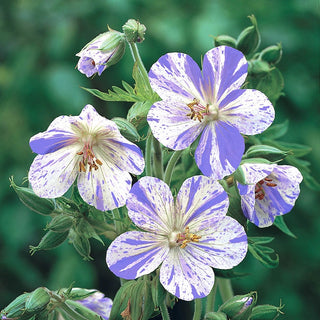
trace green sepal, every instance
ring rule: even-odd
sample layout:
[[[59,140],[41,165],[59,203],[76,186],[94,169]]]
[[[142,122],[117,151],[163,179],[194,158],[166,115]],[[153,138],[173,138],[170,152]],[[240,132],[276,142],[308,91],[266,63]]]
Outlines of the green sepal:
[[[249,319],[252,320],[275,320],[280,314],[284,314],[283,313],[281,310],[284,306],[285,305],[280,305],[279,307],[271,305],[266,304],[264,305],[259,305],[253,308],[251,315]]]
[[[50,296],[47,288],[41,287],[40,287],[31,292],[30,294],[26,300],[25,306],[25,310],[28,312],[33,313],[38,313],[44,310],[49,303],[50,301]]]
[[[275,226],[284,233],[289,236],[295,238],[297,238],[295,234],[293,234],[286,224],[283,216],[277,216],[274,221],[273,225]]]
[[[277,141],[266,139],[265,138],[264,143],[265,143],[272,146],[277,148],[281,150],[289,153],[290,152],[293,156],[297,157],[301,157],[306,155],[310,153],[312,150],[313,149],[309,146],[295,143],[291,143],[282,141]]]
[[[228,320],[227,315],[224,313],[219,311],[217,312],[209,312],[205,314],[204,320]]]
[[[220,35],[215,37],[214,38],[214,43],[215,47],[222,46],[222,45],[227,46],[234,48],[236,48],[236,39],[228,35]]]
[[[91,246],[88,238],[84,234],[73,231],[75,230],[70,230],[70,235],[69,237],[70,241],[73,245],[76,250],[83,258],[83,259],[89,261],[94,259],[90,256],[91,250]]]
[[[144,41],[144,36],[146,31],[146,27],[137,20],[133,19],[130,19],[123,25],[122,29],[126,37],[127,41],[133,43],[135,42],[140,43]]]
[[[46,227],[45,230],[51,230],[55,232],[63,232],[67,231],[72,227],[74,219],[72,216],[63,214],[62,214],[55,216]]]
[[[136,128],[131,122],[126,119],[119,117],[115,117],[115,118],[110,119],[116,123],[119,130],[123,136],[127,139],[132,142],[139,142],[140,140],[140,136]]]
[[[90,309],[81,304],[76,302],[77,301],[70,300],[66,300],[65,303],[66,306],[71,309],[75,312],[79,314],[87,320],[103,320],[103,318],[99,315]],[[65,312],[68,309],[64,309]]]
[[[261,51],[259,58],[261,58],[260,59],[272,64],[276,64],[280,62],[282,55],[282,46],[279,42],[279,44],[270,46]]]
[[[70,292],[65,294],[68,300],[81,300],[86,298],[90,296],[96,292],[98,291],[96,290],[92,290],[80,288],[72,288]]]
[[[273,70],[273,67],[272,67],[266,62],[262,60],[255,59],[255,60],[248,61],[248,72],[250,76],[252,76],[260,78],[267,75],[267,74]]]
[[[64,242],[67,238],[69,233],[69,231],[67,231],[60,233],[49,230],[44,236],[41,240],[38,246],[30,246],[30,252],[32,256],[36,251],[43,250],[49,250],[54,248],[58,246]]]
[[[289,151],[284,151],[272,146],[268,145],[254,145],[249,148],[246,152],[244,156],[246,158],[263,158],[273,162],[280,161],[284,159],[289,153]]]
[[[153,103],[152,101],[139,101],[135,103],[134,103],[130,109],[129,110],[127,116],[127,120],[131,122],[137,129],[137,130],[141,130],[143,128],[147,125],[147,115]]]

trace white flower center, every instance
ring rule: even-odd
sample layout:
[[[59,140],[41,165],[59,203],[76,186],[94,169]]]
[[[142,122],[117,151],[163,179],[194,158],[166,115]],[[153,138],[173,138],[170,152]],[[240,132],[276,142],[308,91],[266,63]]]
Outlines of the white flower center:
[[[193,242],[199,242],[199,239],[202,237],[190,232],[189,227],[186,227],[184,231],[182,232],[177,231],[173,231],[169,236],[169,247],[171,248],[175,247],[180,246],[182,249],[186,247],[188,243]]]

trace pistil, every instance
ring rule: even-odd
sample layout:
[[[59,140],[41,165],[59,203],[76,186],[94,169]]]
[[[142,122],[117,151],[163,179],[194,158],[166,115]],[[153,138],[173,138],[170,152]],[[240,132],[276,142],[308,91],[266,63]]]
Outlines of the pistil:
[[[92,146],[91,148],[88,144],[86,144],[81,152],[77,152],[77,156],[78,155],[82,156],[82,160],[79,163],[79,172],[86,172],[86,168],[88,164],[89,168],[89,172],[93,171],[91,170],[93,169],[98,170],[99,167],[97,166],[101,166],[104,163],[98,159],[96,157],[92,150]]]
[[[270,178],[266,177],[258,182],[255,186],[255,199],[262,200],[263,200],[265,196],[265,192],[262,186],[264,184],[269,187],[276,187],[277,185],[278,184],[271,182],[274,181]]]
[[[190,233],[189,227],[186,227],[184,232],[178,234],[176,242],[182,249],[186,247],[188,243],[193,242],[199,242],[199,239],[202,237],[192,233]]]

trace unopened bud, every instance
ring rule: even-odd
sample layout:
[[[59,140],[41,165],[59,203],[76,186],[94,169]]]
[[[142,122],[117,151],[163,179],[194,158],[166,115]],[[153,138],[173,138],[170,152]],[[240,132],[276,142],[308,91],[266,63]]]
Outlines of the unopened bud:
[[[276,44],[278,45],[273,45],[268,47],[261,51],[260,55],[260,59],[267,62],[272,64],[276,64],[281,60],[282,54],[282,48],[281,44]]]
[[[274,69],[274,67],[271,67],[266,61],[260,60],[250,60],[252,61],[248,61],[248,73],[255,76],[264,76]]]
[[[122,28],[128,42],[134,43],[135,42],[142,43],[140,42],[144,41],[144,36],[146,31],[146,27],[138,21],[134,19],[129,19],[126,23]]]
[[[204,320],[228,320],[228,319],[226,314],[222,312],[210,312],[205,314]]]
[[[214,43],[215,47],[225,45],[223,46],[228,46],[234,48],[236,48],[236,39],[233,38],[233,37],[226,35],[220,35],[215,37],[214,38]]]
[[[271,305],[265,304],[267,305],[260,305],[253,308],[251,315],[250,320],[273,320],[277,318],[280,314],[282,314],[284,313],[280,310],[284,307],[280,305],[279,307]]]
[[[149,101],[138,101],[133,104],[133,105],[129,110],[127,115],[127,119],[139,130],[146,126],[147,124],[147,115],[153,103]]]
[[[118,128],[123,136],[130,141],[135,142],[141,141],[140,140],[140,136],[135,126],[130,122],[126,119],[118,117],[114,117],[116,118],[112,118],[112,122],[113,120],[117,125]]]
[[[12,177],[8,180],[10,180],[11,185],[17,194],[22,203],[30,209],[42,215],[49,215],[53,213],[56,207],[55,205],[55,201],[52,199],[41,198],[34,193],[32,189],[24,187],[17,186],[14,182]]]
[[[245,154],[246,159],[247,158],[264,158],[270,161],[278,161],[284,159],[288,154],[288,152],[280,150],[277,148],[267,145],[254,145],[249,148]]]
[[[60,233],[49,230],[41,240],[38,246],[30,246],[30,252],[32,256],[36,251],[43,250],[49,250],[54,248],[58,246],[64,242],[67,238],[69,233],[69,231],[67,231]]]
[[[238,37],[236,47],[239,50],[245,55],[249,55],[255,52],[258,48],[261,40],[260,35],[257,24],[256,18],[252,15],[248,17],[251,21],[253,25],[248,27],[242,31]]]
[[[55,216],[47,226],[46,228],[47,230],[51,230],[55,232],[63,232],[67,231],[72,227],[74,218],[68,215],[60,214],[62,215],[59,215]]]
[[[25,304],[27,299],[30,295],[30,293],[24,293],[20,295],[15,299],[5,308],[1,311],[1,315],[5,316],[5,319],[17,318],[17,319],[25,313]]]
[[[44,310],[50,301],[50,296],[47,289],[43,287],[39,287],[41,288],[38,288],[32,292],[30,294],[26,301],[25,306],[26,311],[32,313],[38,313]]]
[[[77,252],[85,259],[83,260],[92,260],[91,256],[90,258],[91,246],[88,238],[81,234],[74,232],[72,238],[72,243]]]

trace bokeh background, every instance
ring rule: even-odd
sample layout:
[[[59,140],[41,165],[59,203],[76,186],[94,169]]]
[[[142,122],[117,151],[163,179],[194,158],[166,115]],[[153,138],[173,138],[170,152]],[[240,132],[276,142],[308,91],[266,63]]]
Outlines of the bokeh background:
[[[146,41],[138,47],[147,69],[164,53],[172,51],[186,52],[200,62],[201,55],[214,46],[212,36],[227,34],[236,37],[250,22],[247,15],[255,14],[262,37],[261,48],[281,42],[284,53],[278,68],[283,72],[285,83],[285,95],[280,98],[276,107],[276,124],[290,119],[289,130],[284,139],[289,142],[295,142],[312,146],[312,152],[304,158],[310,162],[313,174],[319,182],[320,142],[319,93],[320,13],[318,0],[292,0],[288,1],[270,0],[196,0],[159,1],[141,0],[46,0],[2,0],[0,6],[0,131],[1,135],[0,166],[0,309],[24,291],[31,291],[40,286],[56,289],[67,286],[74,281],[75,286],[99,289],[112,299],[118,287],[118,281],[107,268],[105,262],[105,249],[100,243],[92,241],[94,262],[84,262],[68,243],[50,252],[37,252],[32,258],[29,253],[29,244],[36,245],[44,234],[43,230],[48,220],[23,206],[9,185],[9,176],[14,175],[16,184],[21,184],[34,157],[28,145],[29,138],[40,131],[44,131],[53,119],[62,114],[78,115],[85,104],[90,103],[109,118],[120,115],[125,116],[130,104],[102,102],[79,87],[98,88],[105,91],[113,85],[121,86],[121,79],[133,84],[131,76],[132,62],[129,49],[120,62],[103,73],[101,77],[89,79],[74,69],[78,59],[74,55],[96,35],[106,30],[107,26],[120,31],[123,24],[130,18],[138,19],[147,26]],[[233,282],[235,293],[240,294],[258,290],[258,303],[285,304],[283,319],[319,319],[320,261],[320,235],[319,194],[309,189],[302,183],[300,196],[293,211],[285,217],[287,223],[298,239],[290,238],[273,227],[263,230],[262,234],[277,237],[271,244],[281,258],[278,269],[267,269],[257,261],[249,257],[241,268],[252,275]],[[173,313],[177,319],[189,319],[189,305],[179,302]]]

